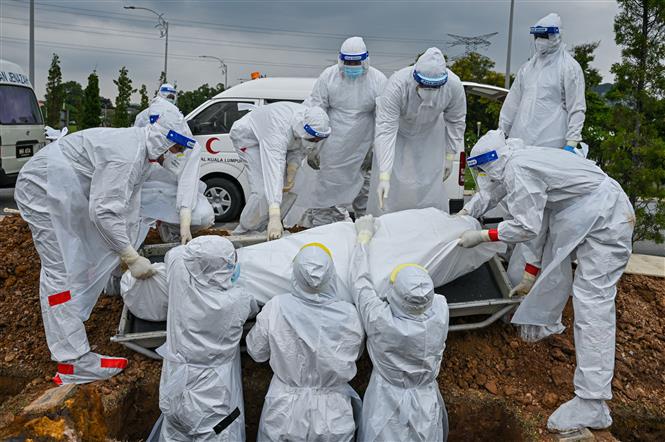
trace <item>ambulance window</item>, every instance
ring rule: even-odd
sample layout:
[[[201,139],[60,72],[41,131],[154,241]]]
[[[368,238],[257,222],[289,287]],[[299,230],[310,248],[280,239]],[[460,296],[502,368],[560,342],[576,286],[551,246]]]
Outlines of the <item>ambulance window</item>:
[[[43,124],[42,116],[34,93],[31,88],[2,84],[0,87],[0,103],[3,103],[0,107],[0,124],[5,125],[26,125]]]
[[[248,107],[242,104],[253,105],[254,102],[222,101],[213,103],[189,121],[189,125],[194,135],[228,134],[234,122],[241,118],[249,111]]]

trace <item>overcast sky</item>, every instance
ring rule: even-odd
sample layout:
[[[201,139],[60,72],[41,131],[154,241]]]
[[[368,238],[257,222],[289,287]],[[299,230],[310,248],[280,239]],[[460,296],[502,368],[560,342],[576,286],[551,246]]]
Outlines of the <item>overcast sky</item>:
[[[164,62],[164,41],[154,27],[158,19],[150,12],[122,9],[126,5],[145,6],[163,14],[169,23],[168,77],[181,90],[190,90],[204,83],[215,84],[224,80],[218,62],[199,58],[200,54],[222,57],[227,62],[229,83],[236,84],[256,70],[271,76],[316,77],[322,69],[335,61],[342,41],[348,36],[359,35],[364,37],[371,56],[371,63],[387,75],[412,62],[415,55],[430,46],[439,46],[449,57],[464,53],[464,47],[447,47],[451,39],[448,33],[470,36],[498,32],[489,48],[479,51],[495,60],[497,70],[505,71],[510,0],[422,1],[364,0],[342,1],[266,1],[192,0],[180,1],[80,0],[76,1],[35,0],[36,40],[36,90],[40,99],[44,94],[48,69],[53,51],[60,56],[64,81],[75,80],[85,86],[87,77],[94,68],[98,71],[102,96],[114,98],[117,92],[113,81],[122,65],[127,66],[135,88],[145,83],[152,95]],[[620,58],[620,51],[614,42],[613,19],[619,10],[616,2],[599,0],[576,1],[534,1],[516,0],[511,69],[514,73],[533,51],[533,41],[529,35],[529,26],[549,12],[559,12],[563,22],[562,36],[568,47],[587,42],[600,41],[595,64],[606,81],[612,81],[610,66]],[[28,72],[29,0],[0,0],[0,57],[16,62]]]

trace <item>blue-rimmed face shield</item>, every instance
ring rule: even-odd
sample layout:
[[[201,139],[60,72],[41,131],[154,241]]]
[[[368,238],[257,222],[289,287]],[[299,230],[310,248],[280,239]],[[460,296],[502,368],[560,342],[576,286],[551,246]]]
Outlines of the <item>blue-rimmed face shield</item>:
[[[483,165],[498,160],[498,155],[496,150],[492,150],[483,154],[467,158],[466,163],[467,167],[477,167],[482,170],[484,170]]]
[[[327,132],[321,132],[317,131],[308,124],[305,124],[303,128],[307,134],[311,135],[311,138],[306,138],[307,141],[317,142],[322,140],[326,138],[330,135],[331,131],[329,128]]]
[[[173,88],[172,88],[165,86],[161,86],[159,90],[159,95],[166,99],[172,103],[175,103],[177,94],[177,91]]]
[[[186,149],[193,149],[197,141],[186,136],[172,130],[169,130],[168,135],[167,133],[166,138],[176,144],[180,147],[180,151],[184,151]]]
[[[560,31],[558,27],[535,26],[530,28],[530,32],[534,37],[535,40],[540,38],[545,39],[549,39],[551,35],[557,35]]]
[[[369,54],[367,52],[360,54],[345,54],[340,52],[339,59],[346,65],[361,65],[363,61],[367,59]]]
[[[428,89],[437,89],[445,85],[448,79],[448,75],[446,71],[442,76],[438,77],[428,77],[421,74],[414,69],[413,72],[413,77],[420,87]]]

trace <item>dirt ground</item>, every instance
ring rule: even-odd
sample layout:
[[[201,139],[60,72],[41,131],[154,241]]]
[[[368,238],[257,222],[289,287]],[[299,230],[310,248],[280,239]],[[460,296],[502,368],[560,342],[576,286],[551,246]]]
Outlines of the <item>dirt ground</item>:
[[[108,339],[115,334],[122,307],[121,298],[102,295],[86,325],[93,351],[108,355],[129,357],[130,362],[125,372],[110,380],[78,388],[65,408],[36,417],[27,415],[22,411],[27,404],[51,387],[56,365],[50,359],[44,336],[38,298],[39,262],[27,225],[16,215],[0,220],[0,331],[0,440],[16,437],[46,440],[140,440],[146,437],[158,414],[158,388],[161,363],[134,353]],[[509,441],[550,440],[545,425],[547,417],[559,405],[574,396],[572,383],[575,361],[572,332],[572,310],[569,304],[564,315],[565,333],[534,344],[522,343],[511,325],[500,323],[479,331],[452,333],[449,337],[439,378],[439,384],[450,413],[450,441],[503,440]],[[617,299],[617,342],[614,398],[609,404],[615,420],[611,431],[595,433],[596,440],[665,441],[665,279],[625,275],[620,282]],[[243,374],[248,441],[254,439],[263,401],[272,374],[268,364],[257,364],[243,353]],[[358,363],[358,375],[351,384],[362,395],[369,379],[371,364],[366,355]]]

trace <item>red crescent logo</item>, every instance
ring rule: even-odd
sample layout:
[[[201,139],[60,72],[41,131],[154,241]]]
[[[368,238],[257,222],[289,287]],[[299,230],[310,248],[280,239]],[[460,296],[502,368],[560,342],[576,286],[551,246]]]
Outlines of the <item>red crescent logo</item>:
[[[220,151],[216,151],[212,149],[212,143],[215,141],[219,141],[219,138],[215,137],[211,137],[213,138],[208,139],[206,143],[206,150],[211,154],[216,154],[220,153]]]

